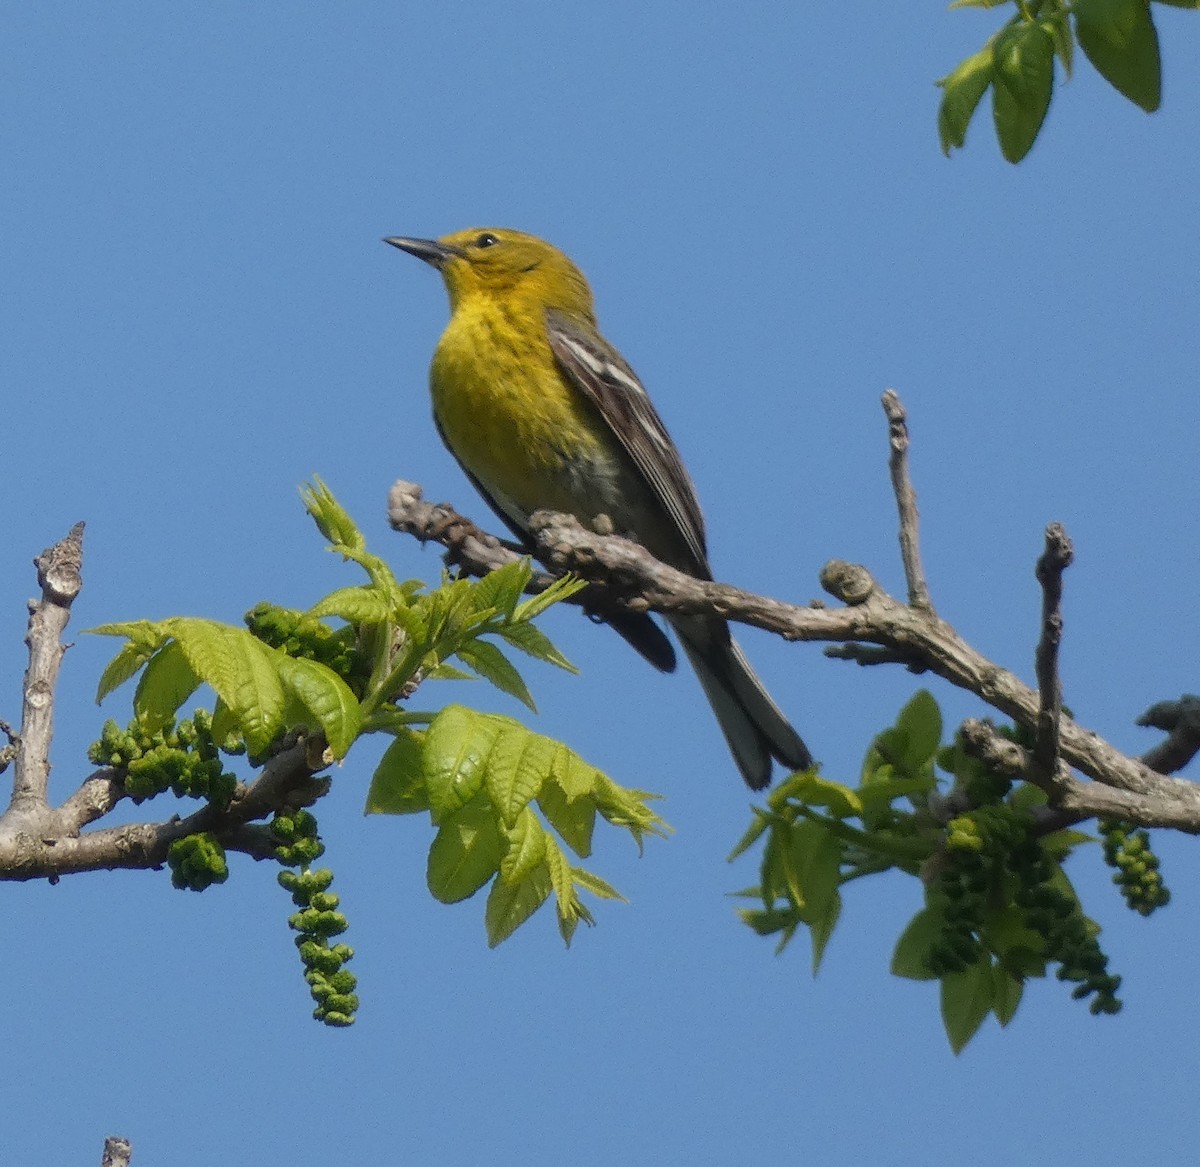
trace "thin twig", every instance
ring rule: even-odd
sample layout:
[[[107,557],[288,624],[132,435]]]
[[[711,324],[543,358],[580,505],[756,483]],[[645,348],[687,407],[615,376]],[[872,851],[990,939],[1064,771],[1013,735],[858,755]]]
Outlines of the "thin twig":
[[[1058,657],[1063,627],[1061,607],[1063,574],[1073,560],[1073,547],[1061,523],[1052,523],[1045,529],[1045,548],[1036,565],[1036,577],[1042,589],[1042,608],[1041,633],[1035,655],[1035,668],[1039,691],[1039,707],[1033,753],[1034,762],[1046,776],[1053,774],[1058,766],[1062,699],[1061,683],[1058,670]]]
[[[882,402],[889,426],[889,468],[900,521],[899,538],[910,606],[932,614],[934,610],[921,562],[919,536],[919,516],[915,491],[911,482],[908,466],[909,436],[905,409],[895,390],[889,389],[883,393]]]
[[[19,736],[6,720],[0,719],[0,732],[7,738],[8,744],[0,748],[0,772],[1,774],[16,757],[19,749]]]
[[[41,599],[30,602],[30,617],[26,641],[29,651],[29,661],[24,681],[22,719],[14,770],[12,802],[6,815],[10,828],[13,820],[36,815],[46,809],[50,767],[49,757],[53,731],[54,693],[63,654],[62,634],[69,619],[71,605],[82,585],[81,574],[83,523],[77,523],[63,540],[46,550],[34,560],[42,593]]]

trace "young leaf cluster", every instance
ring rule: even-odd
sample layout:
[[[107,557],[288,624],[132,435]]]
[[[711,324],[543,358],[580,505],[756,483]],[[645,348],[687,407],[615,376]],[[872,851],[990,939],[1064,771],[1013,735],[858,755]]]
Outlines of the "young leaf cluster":
[[[580,892],[612,900],[622,898],[602,879],[572,860],[588,857],[597,816],[641,838],[667,830],[642,791],[624,789],[559,743],[530,732],[515,721],[451,706],[437,714],[410,710],[406,704],[424,680],[479,678],[534,709],[533,699],[509,651],[575,671],[533,621],[551,605],[583,586],[566,578],[535,595],[524,595],[533,574],[527,560],[516,561],[477,581],[447,578],[431,592],[418,581],[399,581],[385,562],[368,551],[360,531],[320,482],[304,491],[305,505],[334,552],[362,568],[367,582],[336,590],[305,612],[261,602],[246,614],[244,628],[192,616],[104,625],[92,631],[125,641],[99,680],[98,701],[136,676],[132,721],[124,730],[111,720],[89,752],[94,762],[118,770],[128,795],[140,801],[169,790],[178,796],[207,797],[220,811],[229,806],[237,781],[222,765],[221,754],[246,753],[251,768],[263,767],[280,749],[302,740],[312,773],[346,757],[354,742],[365,733],[386,733],[394,739],[371,783],[368,810],[387,813],[429,812],[435,831],[429,859],[429,888],[440,901],[456,902],[492,882],[485,915],[489,942],[497,945],[553,894],[562,936],[569,942],[580,922],[594,922]],[[353,977],[342,967],[350,950],[328,942],[345,924],[327,887],[327,873],[308,870],[321,851],[312,817],[283,798],[273,824],[280,862],[301,870],[281,877],[299,909],[292,919],[319,1018],[330,1024],[348,1024],[354,1013]],[[225,854],[216,833],[192,835],[175,843],[168,860],[176,886],[200,890],[227,877]],[[177,722],[179,708],[204,685],[216,693],[213,708]],[[325,792],[314,785],[303,792],[308,804]]]
[[[569,852],[582,859],[590,856],[596,816],[629,831],[639,845],[646,834],[664,835],[668,827],[648,806],[652,794],[620,787],[564,745],[530,731],[515,720],[451,705],[435,716],[424,730],[401,726],[375,772],[368,797],[367,812],[386,814],[428,813],[436,832],[427,859],[427,883],[434,897],[447,904],[469,898],[490,883],[485,911],[488,942],[494,948],[554,895],[559,931],[568,946],[579,923],[595,922],[579,893],[584,890],[602,899],[622,899],[608,883],[571,860]]]
[[[287,731],[300,728],[322,733],[334,758],[343,758],[362,727],[359,703],[344,681],[329,667],[313,660],[293,657],[264,643],[245,629],[195,617],[176,617],[156,622],[145,621],[104,625],[91,631],[127,639],[100,679],[97,701],[140,672],[133,700],[134,721],[145,732],[154,735],[170,724],[180,706],[205,683],[216,692],[217,699],[207,727],[213,741],[225,752],[247,751],[253,765],[262,764]]]
[[[1099,926],[1085,914],[1061,862],[1090,836],[1071,829],[1040,833],[1036,812],[1046,799],[1040,790],[989,771],[958,744],[942,745],[942,716],[933,698],[922,690],[903,708],[894,725],[879,735],[868,750],[857,787],[840,784],[811,771],[794,775],[769,795],[731,858],[764,840],[759,884],[738,894],[759,902],[741,909],[741,918],[759,934],[777,936],[780,951],[803,925],[809,932],[815,973],[841,910],[841,888],[854,879],[891,869],[922,879],[925,904],[901,934],[891,966],[894,975],[940,982],[943,1023],[953,1049],[961,1050],[990,1013],[1006,1025],[1016,1013],[1027,980],[1047,976],[1053,966],[1058,979],[1073,983],[1075,999],[1090,998],[1092,1013],[1116,1013],[1120,978],[1112,975],[1098,942]],[[1124,893],[1134,907],[1166,893],[1146,841],[1115,827],[1108,846]]]
[[[1158,37],[1149,0],[1013,0],[1017,12],[983,46],[937,83],[943,91],[938,116],[939,137],[944,154],[964,145],[967,129],[986,92],[991,91],[994,124],[1002,154],[1008,162],[1017,163],[1029,152],[1041,129],[1051,101],[1058,65],[1068,78],[1071,74],[1076,43],[1099,73],[1120,93],[1149,113],[1157,109],[1161,99],[1161,64]],[[1008,4],[1008,0],[955,0],[951,7],[990,8]],[[1200,0],[1155,0],[1179,7],[1200,8]]]

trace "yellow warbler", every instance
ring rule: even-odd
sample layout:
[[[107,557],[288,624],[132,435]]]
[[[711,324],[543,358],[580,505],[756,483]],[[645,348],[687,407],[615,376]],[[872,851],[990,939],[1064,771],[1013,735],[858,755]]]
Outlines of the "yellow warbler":
[[[562,252],[536,237],[512,230],[476,228],[432,240],[394,236],[384,240],[439,269],[450,297],[451,319],[436,348],[430,373],[434,416],[444,442],[486,500],[523,542],[529,543],[529,516],[540,508],[571,514],[590,527],[601,514],[663,561],[700,579],[711,579],[703,520],[695,491],[672,440],[633,370],[597,330],[591,291],[583,275]],[[769,784],[773,759],[797,770],[813,764],[807,748],[756,677],[723,620],[699,616],[668,616],[696,672],[746,784],[757,790]],[[664,672],[675,668],[674,650],[658,625],[647,615],[622,613],[604,618],[648,660]]]

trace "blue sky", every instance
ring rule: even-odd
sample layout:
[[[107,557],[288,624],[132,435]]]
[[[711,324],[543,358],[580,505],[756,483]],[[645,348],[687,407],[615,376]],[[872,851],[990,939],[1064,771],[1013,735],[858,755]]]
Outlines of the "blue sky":
[[[424,380],[447,305],[435,275],[378,238],[504,224],[539,233],[567,249],[593,280],[602,327],[641,373],[688,462],[705,508],[718,577],[767,593],[807,601],[828,558],[863,561],[892,589],[902,588],[878,395],[892,384],[910,408],[928,573],[939,610],[985,653],[1029,679],[1039,603],[1032,568],[1047,521],[1062,520],[1077,545],[1066,593],[1065,696],[1081,721],[1134,752],[1156,740],[1132,721],[1148,703],[1196,688],[1197,292],[1200,83],[1194,14],[1155,5],[1165,53],[1164,110],[1149,118],[1107,88],[1084,63],[1057,95],[1041,140],[1020,168],[1001,162],[985,111],[952,162],[937,152],[933,81],[984,42],[996,13],[771,3],[744,8],[650,1],[634,6],[214,3],[190,10],[146,4],[10,6],[0,17],[0,151],[3,479],[10,517],[0,564],[0,716],[16,719],[31,556],[86,519],[86,583],[72,626],[185,613],[233,620],[262,597],[301,607],[354,576],[323,552],[294,488],[319,472],[401,574],[437,578],[439,559],[386,529],[385,490],[401,476],[481,519],[486,515],[430,424]],[[911,880],[855,886],[816,982],[802,946],[780,958],[736,922],[726,892],[753,881],[753,863],[724,864],[749,805],[692,676],[658,677],[611,635],[564,611],[546,624],[583,676],[528,670],[541,710],[536,723],[627,784],[661,791],[676,834],[638,857],[623,839],[601,840],[594,867],[627,894],[565,953],[547,913],[494,953],[484,946],[481,903],[437,906],[424,890],[425,823],[361,818],[370,749],[338,772],[321,820],[356,948],[363,1008],[350,1032],[313,1024],[272,870],[236,858],[230,882],[199,897],[174,891],[163,873],[96,875],[4,890],[5,1158],[31,1167],[94,1161],[107,1132],[133,1139],[136,1163],[644,1163],[1005,1164],[1018,1160],[1117,1162],[1129,1147],[1168,1160],[1193,1146],[1200,1029],[1191,982],[1200,863],[1189,839],[1158,841],[1175,901],[1148,923],[1123,909],[1094,848],[1071,867],[1126,987],[1123,1015],[1094,1020],[1055,983],[1033,985],[1007,1033],[989,1025],[957,1060],[942,1037],[933,990],[887,976],[891,945],[920,898]],[[917,683],[901,671],[864,671],[747,631],[746,648],[833,778],[854,780],[864,749]],[[126,716],[124,692],[97,712],[90,699],[111,642],[82,636],[66,658],[54,758],[55,793],[73,790],[103,716]],[[520,711],[479,685],[443,695],[516,715]],[[979,712],[973,700],[934,686],[951,718]]]

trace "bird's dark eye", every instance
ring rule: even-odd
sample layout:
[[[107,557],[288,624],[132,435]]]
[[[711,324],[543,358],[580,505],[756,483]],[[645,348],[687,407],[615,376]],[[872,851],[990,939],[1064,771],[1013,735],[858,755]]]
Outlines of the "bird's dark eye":
[[[479,235],[475,241],[475,245],[479,248],[485,248],[493,246],[499,243],[498,237],[488,231]]]

